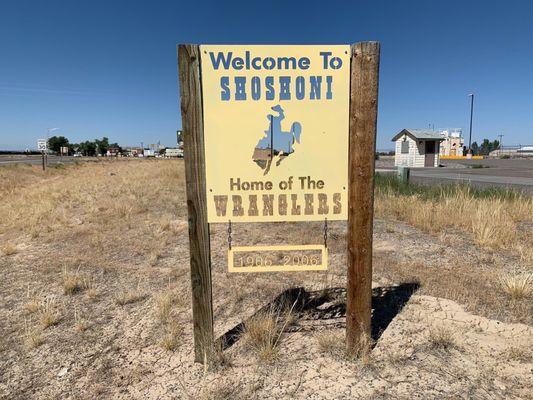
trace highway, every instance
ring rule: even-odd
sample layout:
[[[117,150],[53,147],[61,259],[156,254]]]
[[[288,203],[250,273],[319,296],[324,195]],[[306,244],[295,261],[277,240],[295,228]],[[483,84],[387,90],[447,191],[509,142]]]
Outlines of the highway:
[[[24,164],[41,165],[42,161],[42,155],[0,155],[0,165],[20,164]],[[48,165],[51,165],[59,163],[68,163],[72,162],[76,160],[80,160],[81,158],[74,157],[70,156],[63,156],[61,157],[53,155],[48,155]]]
[[[440,163],[445,167],[437,168],[412,168],[411,173],[411,178],[413,182],[425,184],[433,184],[459,182],[466,182],[478,187],[485,188],[493,186],[520,189],[533,194],[533,159],[493,159],[466,161],[444,161]],[[0,166],[5,165],[22,163],[40,165],[42,161],[40,155],[0,155]],[[376,173],[395,173],[396,169],[393,165],[393,158],[384,157],[376,163]],[[48,155],[48,165],[86,160],[95,158],[63,157]],[[482,168],[472,168],[472,166],[482,166]]]
[[[494,187],[506,187],[523,190],[529,193],[533,193],[533,159],[495,159],[477,160],[469,161],[463,160],[459,162],[446,160],[441,162],[444,167],[436,168],[415,168],[411,169],[411,180],[416,183],[429,184],[450,183],[465,182],[481,188]],[[381,173],[395,173],[396,169],[393,165],[393,159],[392,162],[387,162],[376,165],[376,172]]]

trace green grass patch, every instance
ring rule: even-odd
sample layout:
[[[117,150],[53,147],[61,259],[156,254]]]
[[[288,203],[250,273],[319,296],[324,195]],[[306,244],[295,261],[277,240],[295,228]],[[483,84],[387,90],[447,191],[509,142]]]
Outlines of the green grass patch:
[[[403,183],[398,180],[395,175],[387,174],[376,174],[375,181],[375,191],[376,195],[392,193],[397,195],[406,196],[411,196],[415,195],[425,200],[429,200],[438,201],[453,196],[466,193],[471,197],[477,199],[493,199],[513,201],[523,198],[524,196],[521,192],[512,189],[496,187],[486,188],[478,188],[466,183],[459,183],[432,185],[425,185],[413,183]]]

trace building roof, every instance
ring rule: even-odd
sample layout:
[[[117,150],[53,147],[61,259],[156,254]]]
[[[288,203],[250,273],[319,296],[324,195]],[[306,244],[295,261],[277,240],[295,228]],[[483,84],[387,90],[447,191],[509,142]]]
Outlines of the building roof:
[[[404,129],[401,131],[392,138],[392,141],[396,141],[404,135],[406,134],[410,136],[416,140],[436,140],[443,141],[444,139],[443,135],[437,132],[428,130],[410,129]]]

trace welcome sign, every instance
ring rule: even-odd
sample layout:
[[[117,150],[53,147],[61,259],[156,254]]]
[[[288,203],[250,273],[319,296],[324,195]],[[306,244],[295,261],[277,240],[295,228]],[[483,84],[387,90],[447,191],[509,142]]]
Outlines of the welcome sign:
[[[350,45],[330,45],[296,46],[237,45],[231,46],[205,45],[200,47],[201,57],[208,222],[250,222],[336,220],[347,220],[349,99],[350,75]]]

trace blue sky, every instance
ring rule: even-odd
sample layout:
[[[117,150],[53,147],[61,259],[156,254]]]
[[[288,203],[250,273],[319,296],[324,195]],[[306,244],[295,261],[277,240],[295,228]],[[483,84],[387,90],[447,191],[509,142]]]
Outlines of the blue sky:
[[[180,128],[175,44],[180,43],[340,43],[351,43],[364,40],[379,40],[382,46],[377,148],[392,148],[390,138],[402,128],[462,127],[467,134],[469,118],[469,91],[476,94],[473,141],[503,133],[506,144],[533,143],[533,3],[526,1],[304,1],[193,1],[45,1],[3,0],[0,6],[0,149],[20,149],[36,146],[36,139],[45,135],[46,128],[60,127],[56,133],[67,136],[72,142],[105,136],[124,145],[158,142],[169,145],[175,144],[175,131]]]

